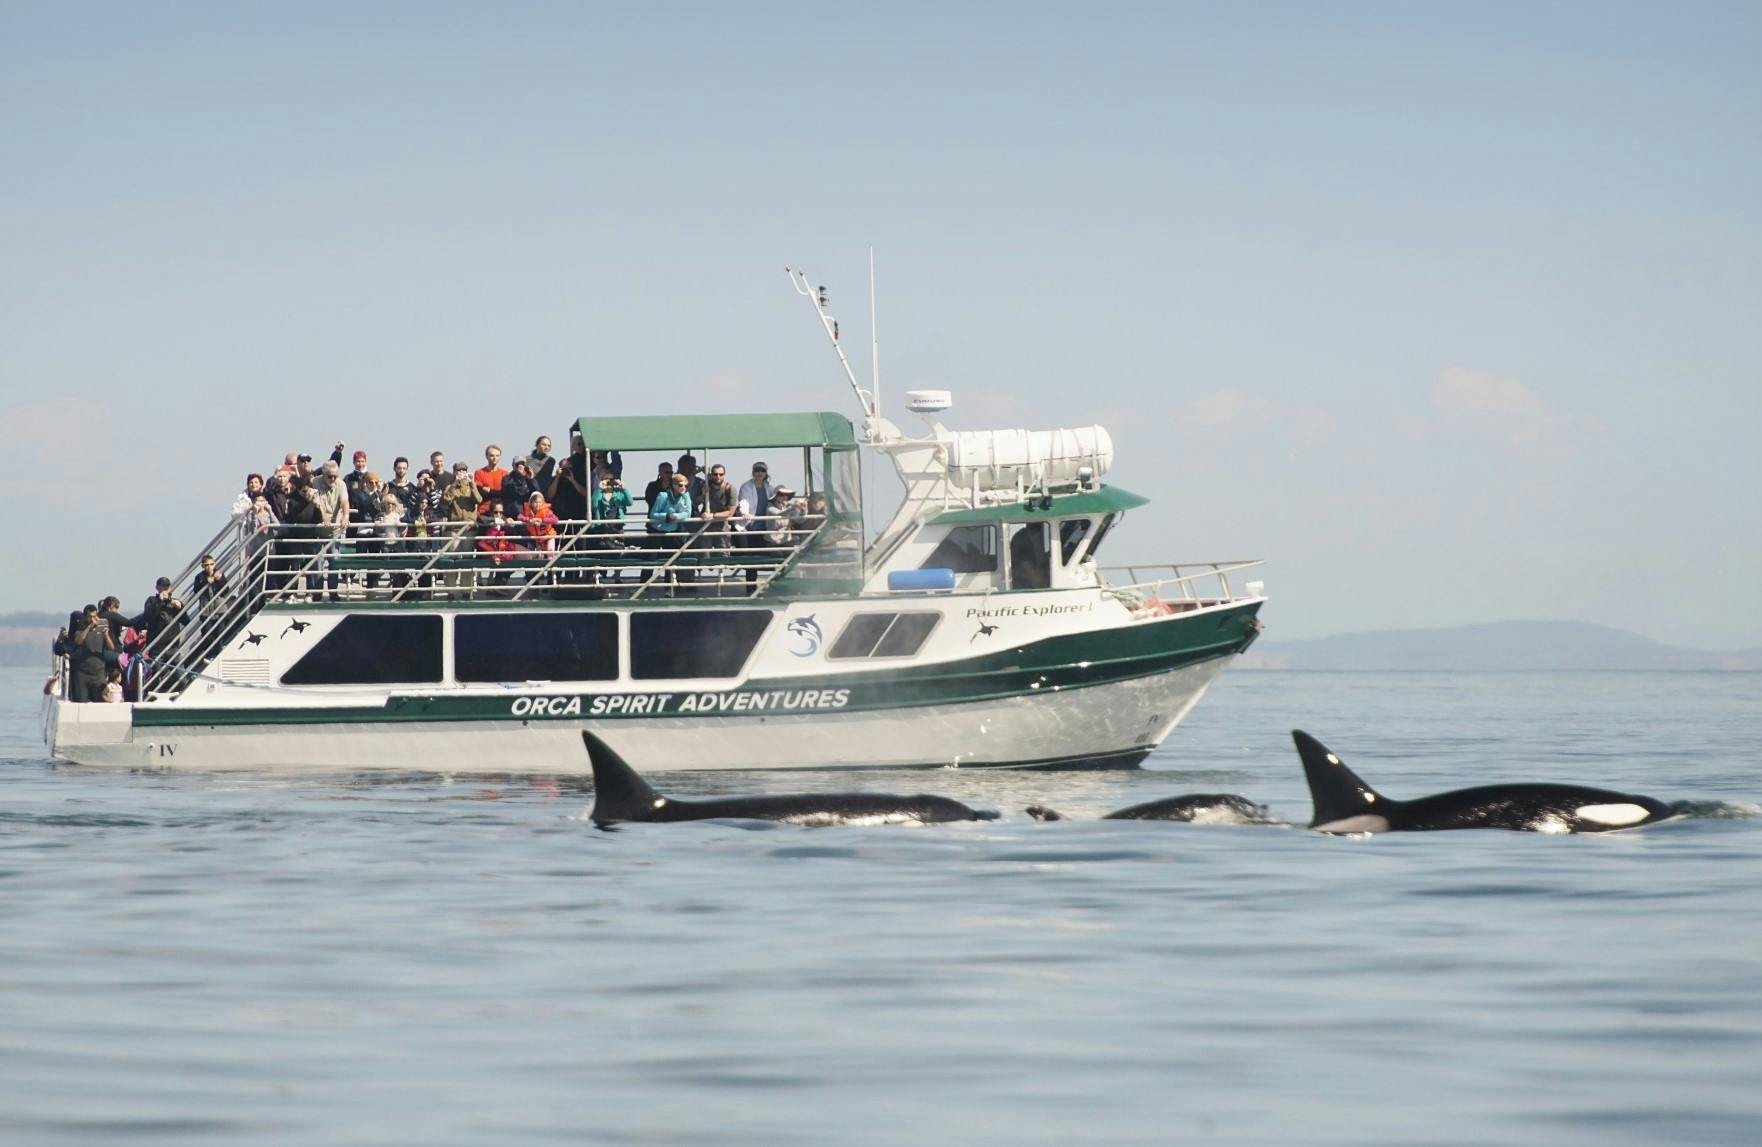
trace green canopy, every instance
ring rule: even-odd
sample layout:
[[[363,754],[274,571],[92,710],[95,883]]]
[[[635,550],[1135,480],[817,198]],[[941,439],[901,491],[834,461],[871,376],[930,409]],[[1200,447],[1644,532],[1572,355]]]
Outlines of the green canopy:
[[[592,417],[579,418],[577,427],[588,449],[630,451],[691,449],[696,448],[741,449],[797,447],[855,448],[856,440],[850,420],[833,412],[799,412],[793,413],[720,415],[707,414]]]
[[[972,509],[948,510],[931,520],[936,524],[995,522],[1018,522],[1073,515],[1087,515],[1127,510],[1148,503],[1148,499],[1115,486],[1105,486],[1096,490],[1053,496],[1051,508],[1043,510],[1039,508],[1039,498]]]

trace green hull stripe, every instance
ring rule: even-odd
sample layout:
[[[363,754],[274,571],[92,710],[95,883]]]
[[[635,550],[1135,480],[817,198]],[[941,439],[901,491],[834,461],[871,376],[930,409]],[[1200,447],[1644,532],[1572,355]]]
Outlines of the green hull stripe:
[[[1104,631],[1059,636],[953,663],[898,668],[884,673],[848,673],[764,679],[734,689],[696,690],[676,687],[648,692],[580,690],[540,694],[529,688],[488,694],[397,697],[378,707],[199,709],[175,703],[161,707],[137,707],[133,715],[136,728],[462,721],[527,720],[567,717],[626,718],[744,716],[760,713],[856,712],[977,702],[1108,684],[1161,674],[1245,650],[1258,635],[1253,621],[1259,602],[1225,611]]]

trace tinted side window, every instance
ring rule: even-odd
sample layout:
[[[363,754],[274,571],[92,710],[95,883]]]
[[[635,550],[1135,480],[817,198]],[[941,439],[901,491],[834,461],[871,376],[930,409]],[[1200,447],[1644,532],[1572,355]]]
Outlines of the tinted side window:
[[[280,679],[285,685],[428,683],[441,681],[442,674],[442,624],[440,616],[347,616]]]
[[[572,681],[615,680],[618,675],[617,617],[609,613],[523,613],[495,615],[459,615],[455,620],[455,678],[462,682]]]
[[[853,616],[828,654],[829,659],[859,659],[871,657],[908,657],[916,654],[940,619],[940,614],[932,612],[912,612],[908,613],[866,613]]]
[[[656,679],[737,676],[772,620],[771,612],[758,610],[710,611],[662,609],[631,614],[630,623],[631,671],[635,679]]]
[[[955,526],[920,567],[925,569],[946,568],[958,573],[993,572],[997,567],[996,527],[989,525]]]
[[[901,613],[873,651],[874,657],[908,657],[916,654],[940,619],[941,615],[937,613]]]

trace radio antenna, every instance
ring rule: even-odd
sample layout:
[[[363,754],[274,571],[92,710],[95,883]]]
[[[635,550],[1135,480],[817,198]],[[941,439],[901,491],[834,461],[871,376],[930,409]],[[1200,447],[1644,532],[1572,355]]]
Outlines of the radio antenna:
[[[876,316],[876,290],[874,249],[871,245],[869,252],[870,317],[871,325],[871,386],[870,391],[872,407],[871,414],[878,417],[880,408],[879,355],[878,330]]]
[[[810,301],[855,394],[865,414],[866,430],[871,441],[876,441],[879,430],[877,423],[878,407],[872,392],[861,387],[840,343],[838,321],[828,311],[828,298],[826,286],[812,286],[804,271],[786,267],[787,272],[797,293]]]

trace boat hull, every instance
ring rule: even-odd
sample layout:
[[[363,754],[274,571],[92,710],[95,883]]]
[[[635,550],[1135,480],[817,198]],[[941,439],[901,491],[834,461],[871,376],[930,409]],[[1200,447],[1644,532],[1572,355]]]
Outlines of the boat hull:
[[[259,715],[250,723],[208,723],[205,716],[181,725],[179,713],[154,713],[150,724],[130,717],[135,706],[73,705],[50,699],[45,731],[56,757],[82,765],[161,770],[343,771],[385,769],[450,773],[590,774],[580,734],[590,729],[644,772],[725,770],[933,767],[1069,768],[1133,767],[1169,734],[1234,656],[1226,653],[1162,672],[1090,685],[1064,685],[1005,696],[836,711],[719,712],[712,715],[594,716],[591,704],[572,713],[565,697],[517,713],[519,698],[496,717],[426,720],[418,713],[389,720],[341,712],[289,712],[279,721]]]

